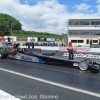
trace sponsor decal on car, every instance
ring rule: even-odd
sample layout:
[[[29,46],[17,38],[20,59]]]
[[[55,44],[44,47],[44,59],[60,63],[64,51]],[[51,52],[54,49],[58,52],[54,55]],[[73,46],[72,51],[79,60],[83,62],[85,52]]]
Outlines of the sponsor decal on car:
[[[22,60],[35,62],[39,62],[39,59],[38,58],[27,55],[21,54],[17,54],[16,57],[16,59]]]
[[[21,59],[28,61],[32,61],[32,58],[28,56],[21,56],[20,55]]]
[[[100,55],[87,54],[84,54],[80,53],[78,54],[74,54],[74,58],[89,58],[96,59],[100,59]],[[69,53],[64,53],[63,56],[69,56]]]
[[[20,54],[18,54],[14,57],[17,59],[20,59],[20,57],[21,59]]]
[[[73,63],[73,66],[78,66],[78,63]]]

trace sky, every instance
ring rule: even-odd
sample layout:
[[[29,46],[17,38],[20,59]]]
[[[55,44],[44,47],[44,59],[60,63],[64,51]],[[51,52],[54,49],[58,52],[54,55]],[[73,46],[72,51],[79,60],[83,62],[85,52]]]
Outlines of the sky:
[[[28,31],[46,32],[52,33],[59,34],[65,33],[66,35],[67,29],[67,24],[68,18],[80,18],[84,17],[87,18],[96,17],[100,17],[100,0],[0,0],[0,13],[8,14],[20,21],[22,24],[22,29]]]

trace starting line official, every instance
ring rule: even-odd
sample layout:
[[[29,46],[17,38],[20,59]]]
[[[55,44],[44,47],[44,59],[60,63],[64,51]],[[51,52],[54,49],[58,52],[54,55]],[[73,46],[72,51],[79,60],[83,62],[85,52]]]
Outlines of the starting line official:
[[[73,60],[73,46],[71,42],[69,42],[68,46],[67,44],[67,48],[69,55],[69,60]]]

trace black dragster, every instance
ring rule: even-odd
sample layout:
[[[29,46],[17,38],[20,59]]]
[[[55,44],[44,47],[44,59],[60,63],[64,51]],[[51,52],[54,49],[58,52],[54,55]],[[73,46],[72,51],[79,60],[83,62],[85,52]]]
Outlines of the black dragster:
[[[62,58],[58,58],[54,56],[55,52],[53,53],[42,53],[44,54],[38,53],[34,53],[31,49],[30,51],[27,47],[27,49],[23,49],[19,47],[18,48],[19,44],[16,44],[12,42],[0,42],[0,58],[3,59],[7,58],[7,57],[19,60],[26,61],[34,62],[42,64],[47,64],[45,63],[51,64],[64,66],[73,67],[77,68],[83,71],[85,71],[90,70],[91,72],[97,74],[95,73],[99,73],[100,64],[96,62],[92,62],[91,60],[87,59],[83,60],[85,61],[73,60],[67,60]],[[15,46],[18,50],[19,51],[15,54],[12,53],[12,51]]]

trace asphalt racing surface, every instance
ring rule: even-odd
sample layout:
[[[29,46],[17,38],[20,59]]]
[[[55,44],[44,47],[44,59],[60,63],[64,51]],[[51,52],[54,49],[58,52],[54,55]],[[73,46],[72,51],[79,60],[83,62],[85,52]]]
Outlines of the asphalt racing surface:
[[[10,59],[0,59],[0,90],[4,91],[18,98],[20,98],[20,100],[100,100],[100,73],[96,74],[89,73],[91,72],[89,71],[81,71],[75,68],[71,68],[58,66],[41,64],[34,63],[21,61]],[[0,94],[0,100],[7,100],[7,98],[5,99],[3,99],[2,94]]]

